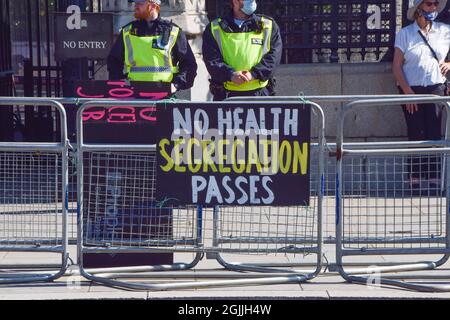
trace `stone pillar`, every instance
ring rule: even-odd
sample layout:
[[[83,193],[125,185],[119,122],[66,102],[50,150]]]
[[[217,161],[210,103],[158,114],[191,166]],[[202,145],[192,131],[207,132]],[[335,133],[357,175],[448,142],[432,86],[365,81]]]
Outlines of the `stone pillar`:
[[[209,94],[209,89],[208,74],[204,65],[201,52],[202,42],[202,34],[208,22],[206,10],[205,0],[162,0],[161,11],[161,15],[163,19],[170,20],[181,27],[184,32],[185,32],[197,60],[198,68],[198,74],[195,81],[194,86],[190,91],[190,95],[185,92],[181,92],[178,96],[181,98],[190,98],[191,100],[202,101],[206,100]],[[114,31],[117,36],[121,27],[134,19],[133,14],[132,5],[125,0],[102,0],[102,12],[112,12],[115,14],[114,23]]]

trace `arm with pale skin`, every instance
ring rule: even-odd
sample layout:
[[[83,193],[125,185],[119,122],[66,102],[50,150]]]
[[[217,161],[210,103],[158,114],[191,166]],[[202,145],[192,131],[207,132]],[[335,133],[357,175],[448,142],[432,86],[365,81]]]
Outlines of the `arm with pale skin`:
[[[440,69],[441,72],[443,76],[446,76],[448,72],[450,69],[450,62],[444,62],[439,65]],[[447,85],[446,92],[447,90],[446,95],[450,95],[450,89]]]
[[[444,59],[444,62],[439,65],[440,69],[441,72],[443,76],[446,76],[448,72],[450,69],[450,62],[445,62],[445,60],[449,60],[450,52],[448,51],[447,50],[446,59]],[[443,41],[449,40],[450,36],[450,30],[449,28],[445,34]],[[448,28],[448,23],[447,26]]]
[[[450,69],[450,62],[444,62],[440,64],[440,70],[443,76],[447,76],[446,75]]]
[[[398,84],[402,90],[404,94],[416,94],[412,89],[407,82],[403,72],[402,68],[404,61],[404,55],[402,51],[397,47],[395,49],[393,62],[392,66],[392,70],[395,78]],[[406,110],[412,114],[418,110],[417,104],[406,104]]]

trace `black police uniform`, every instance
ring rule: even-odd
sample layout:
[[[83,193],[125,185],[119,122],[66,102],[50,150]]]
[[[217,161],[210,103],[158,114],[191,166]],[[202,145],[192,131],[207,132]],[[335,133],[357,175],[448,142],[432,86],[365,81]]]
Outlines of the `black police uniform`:
[[[273,21],[270,50],[267,54],[263,56],[259,64],[253,67],[250,71],[253,77],[262,81],[270,80],[268,86],[261,89],[249,91],[227,91],[223,86],[224,82],[231,81],[232,73],[236,71],[230,66],[224,63],[219,47],[211,32],[211,23],[207,26],[203,34],[203,57],[208,71],[211,77],[211,81],[210,89],[215,101],[223,100],[228,97],[237,96],[266,96],[274,94],[273,89],[274,81],[273,77],[275,69],[280,63],[282,54],[282,41],[279,27],[271,17],[265,16],[264,17]],[[222,17],[229,27],[227,32],[247,32],[256,31],[261,28],[259,23],[261,15],[252,14],[243,24],[240,28],[235,24],[233,15]]]
[[[197,73],[197,64],[194,55],[184,32],[180,29],[178,37],[172,51],[172,57],[173,65],[178,67],[178,73],[174,74],[172,82],[178,90],[182,90],[191,88]],[[125,50],[123,40],[123,35],[121,31],[107,59],[107,66],[110,80],[116,80],[125,79],[124,68],[125,59],[124,54]],[[135,20],[125,26],[132,24],[132,28],[136,30],[136,36],[152,36],[169,31],[173,23],[159,17],[155,20],[150,22],[143,20]]]

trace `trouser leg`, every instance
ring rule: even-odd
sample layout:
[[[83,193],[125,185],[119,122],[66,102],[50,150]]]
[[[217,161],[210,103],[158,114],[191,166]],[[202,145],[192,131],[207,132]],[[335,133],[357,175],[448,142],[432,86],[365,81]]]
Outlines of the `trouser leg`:
[[[408,130],[408,137],[410,141],[429,140],[441,140],[441,134],[442,109],[440,106],[433,104],[418,104],[418,111],[411,114],[407,112],[405,108],[403,108]],[[427,178],[436,178],[440,176],[440,165],[441,161],[440,157],[430,156],[423,156],[411,158],[411,175],[415,177],[421,175]],[[444,95],[444,86],[435,86],[431,87],[412,87],[412,88],[416,94],[433,94],[441,96]]]
[[[427,104],[425,112],[425,138],[428,140],[441,140],[442,122],[442,106],[431,104]],[[441,162],[441,157],[430,157],[429,161],[425,165],[428,167],[421,169],[426,171],[429,178],[440,178]],[[441,96],[445,94],[445,86],[439,86],[429,91],[429,93]]]
[[[403,111],[407,125],[408,141],[416,141],[425,140],[425,125],[424,118],[423,109],[419,105],[418,111],[411,114],[406,109],[403,105]],[[421,161],[420,157],[415,156],[411,156],[408,160],[407,171],[410,176],[415,178],[419,178],[421,174]]]

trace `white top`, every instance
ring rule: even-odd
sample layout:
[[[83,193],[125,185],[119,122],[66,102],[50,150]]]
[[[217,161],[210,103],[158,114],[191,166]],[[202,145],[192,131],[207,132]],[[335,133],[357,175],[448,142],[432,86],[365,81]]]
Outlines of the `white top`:
[[[418,33],[420,29],[416,21],[410,25],[401,29],[396,36],[395,43],[395,47],[399,48],[404,53],[404,63],[402,67],[406,80],[410,86],[428,86],[445,82],[446,78],[441,74],[439,66],[431,51],[422,38]],[[450,44],[450,25],[437,22],[433,22],[430,30],[427,36],[427,40],[439,59],[440,63],[444,62],[449,50]]]

